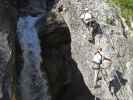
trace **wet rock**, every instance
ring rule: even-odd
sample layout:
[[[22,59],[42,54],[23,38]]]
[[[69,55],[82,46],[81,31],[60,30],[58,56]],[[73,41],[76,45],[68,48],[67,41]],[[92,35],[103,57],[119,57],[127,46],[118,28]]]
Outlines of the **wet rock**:
[[[15,31],[16,13],[15,9],[9,5],[7,6],[9,7],[5,6],[5,3],[1,1],[0,4],[0,84],[1,84],[0,88],[2,89],[0,94],[2,98],[0,98],[0,99],[4,98],[2,99],[10,100],[12,96],[12,88],[13,84],[12,86],[13,78],[13,71],[14,67],[13,67],[15,59],[14,57],[15,55],[15,46],[14,42],[15,36]]]

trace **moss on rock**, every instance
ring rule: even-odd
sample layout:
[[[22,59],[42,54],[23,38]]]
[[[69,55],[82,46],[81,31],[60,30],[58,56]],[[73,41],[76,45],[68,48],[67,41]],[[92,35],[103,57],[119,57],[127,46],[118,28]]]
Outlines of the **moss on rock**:
[[[131,25],[130,21],[130,17],[132,17],[133,15],[133,0],[111,0],[112,3],[120,7],[121,11],[121,15],[126,19],[126,22],[130,28]]]

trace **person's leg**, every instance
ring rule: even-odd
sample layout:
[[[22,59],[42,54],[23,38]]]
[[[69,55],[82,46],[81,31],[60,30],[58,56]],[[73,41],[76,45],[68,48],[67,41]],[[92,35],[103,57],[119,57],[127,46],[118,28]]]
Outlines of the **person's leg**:
[[[92,34],[90,38],[87,40],[91,43],[95,43],[94,35],[93,28],[94,27],[90,27],[90,33]]]
[[[95,89],[98,85],[98,79],[100,70],[99,72],[99,70],[95,70],[94,83],[94,87]]]
[[[96,85],[97,77],[97,70],[95,70],[94,81],[94,87]]]

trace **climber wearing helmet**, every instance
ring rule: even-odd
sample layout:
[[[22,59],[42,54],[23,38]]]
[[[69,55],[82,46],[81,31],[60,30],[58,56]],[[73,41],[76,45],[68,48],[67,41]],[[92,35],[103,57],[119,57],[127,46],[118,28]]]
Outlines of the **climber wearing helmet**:
[[[104,54],[102,50],[102,48],[98,48],[100,49],[97,49],[97,51],[94,56],[92,61],[95,65],[92,67],[95,71],[94,82],[94,88],[97,88],[98,86],[97,81],[98,83],[99,75],[99,74],[101,70],[101,66],[104,60],[106,60],[112,63],[112,60],[104,56]]]
[[[86,9],[85,8],[85,13],[81,14],[80,18],[82,21],[86,26],[89,30],[92,35],[90,39],[88,40],[89,42],[94,44],[95,42],[95,36],[98,34],[102,34],[102,31],[100,27],[99,23],[97,23],[96,18],[93,16],[91,12]]]
[[[93,20],[94,22],[94,18],[92,14],[91,15],[91,11],[90,13],[87,9],[85,9],[85,13],[81,14],[80,19],[87,25],[89,25]]]

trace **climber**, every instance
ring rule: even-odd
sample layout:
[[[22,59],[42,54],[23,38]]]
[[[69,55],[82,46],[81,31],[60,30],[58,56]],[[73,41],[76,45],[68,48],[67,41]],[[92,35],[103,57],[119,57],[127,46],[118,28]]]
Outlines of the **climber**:
[[[90,39],[88,41],[91,43],[95,44],[95,36],[98,34],[102,34],[103,33],[100,27],[99,23],[97,23],[96,19],[94,17],[91,13],[92,12],[89,12],[86,8],[85,12],[86,11],[85,13],[81,14],[80,18],[89,30],[92,35]]]
[[[83,22],[84,22],[88,27],[93,20],[94,22],[94,18],[93,16],[89,11],[88,13],[87,9],[85,9],[86,12],[82,14],[81,15],[80,17]]]
[[[110,93],[111,91],[111,95],[116,97],[117,99],[118,100],[119,100],[117,94],[120,90],[122,87],[123,86],[125,86],[127,82],[127,78],[126,80],[123,76],[123,73],[118,70],[117,71],[114,67],[111,73],[112,78],[109,82],[109,87],[108,85],[109,89]]]
[[[112,60],[104,56],[104,54],[102,50],[102,48],[98,48],[100,49],[97,49],[97,51],[94,56],[92,61],[95,65],[91,68],[95,70],[94,83],[94,88],[97,88],[98,86],[98,84],[97,83],[100,78],[99,75],[100,72],[102,67],[101,66],[104,60],[106,60],[112,63]]]

